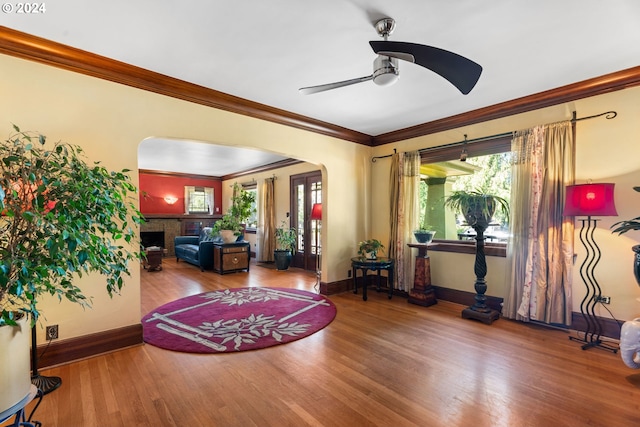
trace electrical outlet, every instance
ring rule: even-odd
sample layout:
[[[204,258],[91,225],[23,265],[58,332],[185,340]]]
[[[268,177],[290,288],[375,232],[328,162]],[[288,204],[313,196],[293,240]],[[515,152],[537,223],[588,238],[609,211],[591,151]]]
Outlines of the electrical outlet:
[[[612,299],[608,296],[600,296],[598,300],[598,302],[600,302],[604,304],[610,304],[611,300]]]
[[[49,340],[58,339],[58,325],[52,325],[46,327],[46,339]]]
[[[351,278],[352,276],[352,270],[348,270],[348,278]]]

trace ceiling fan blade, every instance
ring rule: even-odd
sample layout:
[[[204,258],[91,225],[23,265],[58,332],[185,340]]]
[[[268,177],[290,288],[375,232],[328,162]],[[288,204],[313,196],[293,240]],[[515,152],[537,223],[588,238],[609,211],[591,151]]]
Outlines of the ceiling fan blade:
[[[476,84],[482,72],[482,67],[475,62],[452,52],[429,46],[418,44],[405,42],[385,41],[370,41],[371,48],[378,54],[397,58],[415,63],[423,67],[427,68],[441,76],[450,82],[464,94],[468,94]],[[413,56],[414,60],[413,62],[406,55]]]
[[[362,77],[343,81],[327,84],[320,85],[301,88],[299,90],[300,93],[307,95],[325,91],[342,87],[371,80],[373,79],[373,75],[369,75],[371,76]]]

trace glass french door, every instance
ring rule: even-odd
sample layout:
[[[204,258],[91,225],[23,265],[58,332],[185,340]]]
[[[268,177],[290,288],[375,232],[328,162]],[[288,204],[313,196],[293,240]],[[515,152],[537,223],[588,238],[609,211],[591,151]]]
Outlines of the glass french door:
[[[320,171],[290,176],[290,181],[291,195],[290,200],[291,226],[297,230],[298,237],[296,254],[292,258],[292,266],[307,270],[316,271],[317,256],[321,253],[320,228],[320,221],[310,219],[312,208],[315,203],[322,203],[322,178]]]

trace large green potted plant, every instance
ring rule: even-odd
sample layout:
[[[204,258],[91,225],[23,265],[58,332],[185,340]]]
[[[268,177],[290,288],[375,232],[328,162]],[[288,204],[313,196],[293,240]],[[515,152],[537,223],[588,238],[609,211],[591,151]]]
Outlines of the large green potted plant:
[[[237,218],[240,223],[242,224],[246,223],[255,212],[254,204],[255,202],[255,193],[247,191],[239,184],[236,181],[233,186],[232,203],[229,212],[233,217]]]
[[[474,227],[477,225],[484,225],[485,230],[489,223],[498,209],[504,214],[508,222],[509,210],[509,206],[508,201],[501,197],[492,194],[488,194],[485,190],[480,189],[469,191],[455,191],[445,198],[444,205],[462,214],[469,226]]]
[[[640,216],[635,218],[614,223],[611,227],[613,233],[623,234],[629,231],[640,230]],[[640,287],[640,245],[634,245],[631,250],[635,253],[634,262],[634,275],[637,283]],[[633,187],[634,191],[640,192],[640,186]]]
[[[124,283],[124,276],[130,275],[131,261],[139,261],[141,256],[138,231],[142,216],[136,208],[135,188],[125,170],[114,172],[108,170],[99,163],[87,164],[81,147],[60,142],[49,144],[44,136],[22,131],[14,125],[15,132],[0,144],[0,331],[0,335],[11,336],[21,328],[23,337],[38,320],[40,313],[38,305],[43,295],[50,295],[89,307],[90,300],[85,291],[75,284],[78,277],[85,273],[96,272],[106,276],[106,291],[112,296],[120,291]],[[8,343],[0,343],[1,352],[12,360],[0,363],[0,412],[24,396],[30,387],[28,338],[26,352],[26,376],[22,372],[13,377],[24,357],[23,350],[12,353],[7,349]],[[4,395],[5,391],[14,391],[13,395]]]
[[[276,228],[275,235],[276,247],[274,251],[274,258],[277,270],[286,270],[289,268],[292,258],[296,251],[297,233],[295,229],[288,226],[283,219],[281,226]]]
[[[490,194],[481,189],[473,191],[454,191],[445,200],[444,205],[462,214],[467,222],[476,232],[476,254],[474,268],[476,279],[474,286],[476,292],[475,303],[462,311],[462,318],[475,319],[490,324],[499,317],[499,313],[487,306],[485,293],[487,289],[485,278],[487,270],[484,248],[484,234],[498,208],[499,208],[508,220],[509,214],[509,204],[504,198]]]
[[[252,216],[255,211],[254,205],[255,201],[255,194],[244,189],[241,185],[236,182],[233,186],[232,202],[230,207],[220,220],[217,220],[212,227],[212,234],[216,235],[220,235],[225,243],[231,243],[235,241],[242,235],[246,221]]]

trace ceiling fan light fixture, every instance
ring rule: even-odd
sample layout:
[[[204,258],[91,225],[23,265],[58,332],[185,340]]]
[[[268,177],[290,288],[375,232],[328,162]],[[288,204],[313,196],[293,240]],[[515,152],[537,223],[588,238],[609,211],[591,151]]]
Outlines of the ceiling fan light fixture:
[[[406,42],[396,42],[388,41],[389,36],[395,28],[395,21],[391,18],[385,18],[375,23],[376,31],[385,41],[369,41],[370,46],[378,56],[374,61],[373,74],[363,77],[328,84],[299,88],[300,93],[310,94],[338,88],[373,80],[376,85],[383,86],[388,86],[396,82],[399,77],[398,60],[414,63],[439,75],[451,83],[464,95],[468,94],[476,84],[482,72],[482,67],[478,64],[453,52],[426,45]]]
[[[398,63],[397,59],[379,55],[374,62],[373,80],[376,85],[383,86],[388,86],[393,84],[399,79]]]
[[[383,74],[379,74],[373,78],[374,83],[378,85],[379,86],[389,86],[395,83],[398,79],[398,75],[393,73],[387,73]]]

